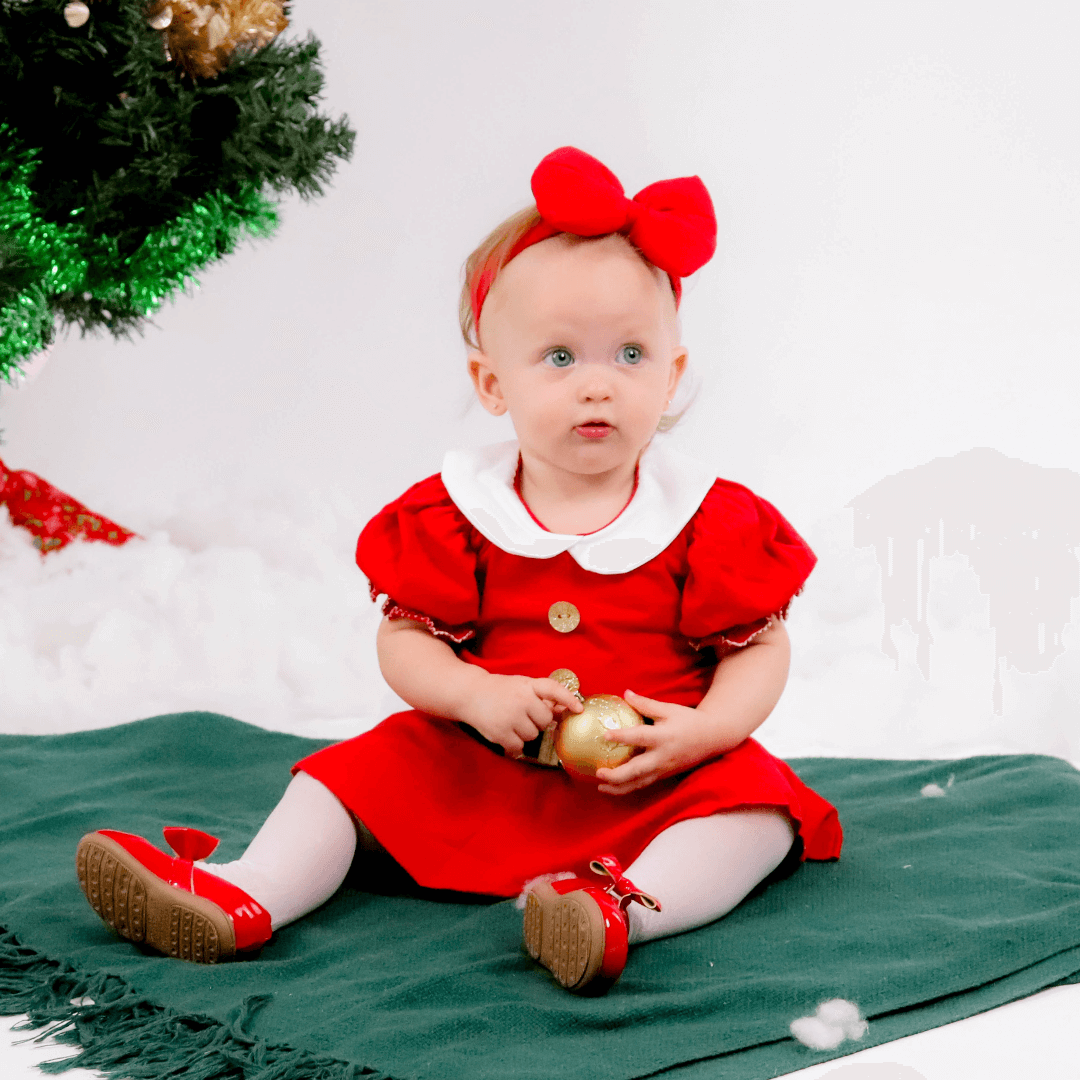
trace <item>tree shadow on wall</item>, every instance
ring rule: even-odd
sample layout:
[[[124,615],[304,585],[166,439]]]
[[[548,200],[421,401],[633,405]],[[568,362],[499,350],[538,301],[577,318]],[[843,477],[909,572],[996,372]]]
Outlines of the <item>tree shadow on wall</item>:
[[[906,620],[917,636],[917,663],[925,679],[929,679],[932,636],[927,617],[930,584],[929,561],[933,556],[963,555],[978,578],[980,589],[989,598],[989,618],[995,641],[994,711],[1002,713],[1002,670],[1005,663],[1025,674],[1046,671],[1064,650],[1063,633],[1071,620],[1071,601],[1080,595],[1080,475],[1064,468],[1043,468],[1006,456],[991,448],[977,448],[888,476],[846,504],[854,511],[854,545],[873,546],[881,574],[885,621],[882,650],[899,665],[900,656],[890,632]]]

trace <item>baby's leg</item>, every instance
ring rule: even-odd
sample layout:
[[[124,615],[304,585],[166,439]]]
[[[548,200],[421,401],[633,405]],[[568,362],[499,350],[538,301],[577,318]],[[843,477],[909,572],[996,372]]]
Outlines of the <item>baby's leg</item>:
[[[661,832],[624,873],[636,887],[659,898],[663,909],[656,913],[636,904],[629,905],[629,943],[634,944],[688,930],[708,923],[731,911],[754,887],[780,865],[792,845],[795,833],[789,819],[777,810],[735,811],[681,821]]]
[[[336,892],[349,870],[357,843],[357,825],[347,809],[323,784],[306,773],[299,772],[240,859],[227,863],[196,862],[197,866],[234,884],[260,903],[270,914],[272,927],[276,929],[299,918],[322,904]]]

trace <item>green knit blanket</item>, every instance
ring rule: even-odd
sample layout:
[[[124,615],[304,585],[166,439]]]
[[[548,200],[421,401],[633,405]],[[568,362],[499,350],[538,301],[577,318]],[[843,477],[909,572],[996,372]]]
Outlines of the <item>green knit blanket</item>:
[[[287,785],[290,764],[322,743],[264,731],[222,716],[193,712],[64,736],[0,737],[0,927],[0,1013],[25,1013],[83,1049],[71,1062],[116,1076],[286,1080],[351,1077],[447,1080],[625,1080],[664,1073],[680,1080],[760,1080],[965,1017],[1058,983],[1080,981],[1080,774],[1060,759],[1033,755],[980,757],[950,762],[810,759],[791,762],[801,777],[837,805],[847,834],[843,857],[834,864],[807,864],[711,926],[634,949],[621,982],[603,999],[580,999],[565,992],[520,949],[520,914],[512,903],[427,893],[373,861],[359,862],[346,886],[318,912],[276,933],[257,959],[207,968],[157,957],[113,936],[88,906],[77,887],[72,856],[81,834],[107,826],[159,839],[162,825],[184,823],[223,837],[217,858],[236,858]],[[792,1038],[788,1025],[835,996],[855,1002],[870,1022],[865,1036],[814,1052]],[[933,783],[943,795],[920,794]]]

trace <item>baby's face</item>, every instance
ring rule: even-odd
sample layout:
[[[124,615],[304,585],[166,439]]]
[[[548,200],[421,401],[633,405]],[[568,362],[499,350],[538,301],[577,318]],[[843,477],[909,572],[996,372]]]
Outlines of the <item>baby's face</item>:
[[[679,343],[674,299],[666,276],[646,264],[621,237],[574,243],[557,236],[526,249],[501,272],[486,300],[480,322],[481,349],[470,354],[469,369],[482,404],[492,414],[510,413],[524,456],[576,474],[598,474],[633,463],[650,440],[684,370],[687,352]]]

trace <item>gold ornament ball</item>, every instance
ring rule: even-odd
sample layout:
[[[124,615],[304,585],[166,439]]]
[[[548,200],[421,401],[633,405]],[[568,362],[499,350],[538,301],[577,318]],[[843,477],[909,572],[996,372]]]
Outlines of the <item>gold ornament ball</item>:
[[[148,17],[148,25],[152,28],[159,31],[163,31],[168,28],[171,24],[173,16],[172,8],[168,5],[156,11]]]
[[[609,741],[605,739],[606,731],[637,726],[644,723],[643,717],[622,698],[614,695],[602,694],[586,697],[582,713],[566,713],[558,725],[554,739],[557,755],[565,771],[576,777],[594,780],[597,768],[613,768],[626,762],[640,748]]]
[[[83,26],[88,20],[90,16],[90,11],[87,5],[79,0],[74,0],[65,6],[63,14],[66,21],[69,27],[76,28]]]

